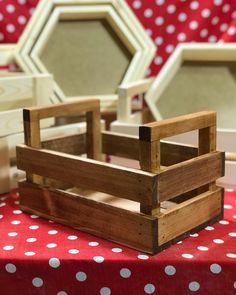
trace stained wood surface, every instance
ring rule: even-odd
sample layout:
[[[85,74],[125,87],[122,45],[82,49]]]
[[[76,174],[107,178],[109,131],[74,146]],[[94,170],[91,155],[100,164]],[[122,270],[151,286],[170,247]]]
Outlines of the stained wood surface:
[[[31,148],[24,145],[19,145],[16,150],[17,154],[17,167],[29,173],[32,173],[70,183],[75,186],[79,186],[96,190],[132,200],[150,205],[155,205],[156,201],[157,180],[156,175],[142,171],[101,162],[90,159],[85,159],[80,157],[47,150],[40,150]]]
[[[196,227],[201,224],[210,220],[221,213],[222,207],[222,191],[223,190],[219,189],[213,192],[209,191],[204,193],[182,203],[169,210],[161,216],[158,221],[158,245],[161,245],[190,230]]]
[[[140,126],[139,132],[140,140],[147,141],[154,141],[162,139],[168,137],[183,133],[197,129],[202,129],[207,127],[216,126],[216,112],[204,111],[196,113],[173,118],[147,124]]]
[[[71,226],[77,229],[85,231],[93,234],[119,243],[139,250],[151,253],[155,252],[157,242],[155,238],[155,234],[157,230],[157,222],[155,218],[141,214],[131,212],[127,210],[112,207],[106,204],[100,203],[93,200],[87,199],[74,194],[41,187],[23,181],[19,186],[20,196],[21,194],[20,204],[21,208],[25,211],[36,214],[57,222]]]
[[[214,153],[203,155],[193,159],[188,160],[178,164],[173,165],[167,168],[158,175],[158,201],[161,202],[172,198],[214,181],[222,176],[224,172],[224,153],[220,152],[214,152]]]

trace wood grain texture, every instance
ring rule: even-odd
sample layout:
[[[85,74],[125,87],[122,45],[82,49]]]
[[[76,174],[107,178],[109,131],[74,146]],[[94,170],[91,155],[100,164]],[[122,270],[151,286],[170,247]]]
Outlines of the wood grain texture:
[[[178,164],[173,165],[167,168],[158,175],[158,201],[161,202],[172,198],[209,183],[214,181],[222,176],[224,172],[224,153],[220,152],[214,152],[214,153],[203,155],[193,159],[188,160]]]
[[[112,207],[112,206],[94,201],[71,193],[41,187],[25,182],[21,182],[19,186],[19,190],[21,198],[20,203],[21,208],[25,211],[36,214],[54,221],[71,226],[77,229],[85,231],[90,233],[119,243],[139,250],[151,253],[155,252],[157,243],[156,239],[154,238],[157,230],[157,222],[156,218],[137,213],[134,213],[127,210]]]
[[[206,222],[217,216],[221,214],[222,206],[222,191],[223,190],[219,189],[213,192],[209,191],[204,193],[182,203],[178,205],[174,208],[169,210],[161,216],[158,221],[158,245],[161,245],[190,230],[205,222]]]
[[[100,162],[90,159],[85,159],[80,157],[57,152],[54,151],[33,149],[24,145],[19,145],[16,150],[17,154],[17,164],[18,168],[27,172],[67,182],[72,184],[75,186],[79,186],[107,193],[139,202],[143,202],[148,205],[155,206],[157,199],[156,197],[157,183],[156,175],[138,170]]]
[[[192,114],[177,117],[147,124],[139,127],[139,134],[140,140],[147,141],[151,142],[182,133],[190,131],[197,129],[202,129],[207,127],[216,126],[216,112],[204,111]]]

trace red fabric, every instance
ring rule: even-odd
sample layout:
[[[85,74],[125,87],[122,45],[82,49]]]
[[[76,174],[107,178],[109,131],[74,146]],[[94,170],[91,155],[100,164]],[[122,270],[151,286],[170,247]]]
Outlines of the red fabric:
[[[219,41],[232,42],[236,42],[236,1],[232,0],[174,0],[127,0],[128,3],[144,26],[149,34],[157,45],[158,49],[157,54],[148,72],[149,75],[156,75],[178,43],[181,42],[215,42]],[[34,8],[39,0],[2,0],[0,3],[0,43],[16,43],[24,28]]]
[[[165,295],[174,294],[229,295],[236,293],[236,192],[227,191],[225,198],[225,219],[211,226],[158,254],[153,257],[127,248],[40,218],[36,216],[22,213],[19,209],[17,195],[13,193],[1,197],[0,208],[0,294],[7,295],[15,295],[18,291],[23,295],[45,294],[70,295],[85,294],[117,295],[130,294],[128,295],[150,294]]]

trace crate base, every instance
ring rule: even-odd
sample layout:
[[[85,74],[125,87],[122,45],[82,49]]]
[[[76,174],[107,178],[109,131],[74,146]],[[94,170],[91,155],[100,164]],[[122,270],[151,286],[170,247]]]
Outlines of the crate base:
[[[223,218],[222,209],[219,213],[202,223],[165,243],[158,245],[158,217],[146,215],[138,212],[139,210],[138,203],[131,201],[114,198],[116,200],[113,202],[112,196],[102,194],[98,197],[92,194],[86,198],[69,191],[67,192],[33,184],[25,181],[19,184],[20,202],[20,206],[22,210],[28,213],[37,215],[97,236],[135,249],[144,252],[151,254],[155,254],[167,248],[181,240],[211,224]],[[221,208],[223,208],[223,194],[221,200],[222,203]]]

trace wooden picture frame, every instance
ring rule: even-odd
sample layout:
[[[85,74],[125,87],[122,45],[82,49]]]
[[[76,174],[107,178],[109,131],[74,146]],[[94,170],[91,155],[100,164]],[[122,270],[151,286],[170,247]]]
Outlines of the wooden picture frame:
[[[53,80],[52,76],[48,74],[28,75],[21,73],[10,73],[3,71],[0,77],[0,156],[0,194],[8,191],[17,184],[15,162],[11,160],[13,159],[11,149],[15,147],[18,142],[16,140],[19,134],[22,134],[23,130],[23,117],[22,108],[27,106],[46,105],[51,104],[50,97],[53,91]],[[43,121],[41,127],[45,128],[54,125],[54,119],[48,119]],[[9,61],[8,57],[5,61]],[[22,140],[23,143],[23,136],[21,136]],[[11,144],[8,144],[10,140]]]
[[[42,50],[42,47],[50,41],[49,34],[50,30],[54,28],[60,16],[66,18],[65,14],[71,17],[74,13],[74,19],[80,20],[83,15],[92,21],[98,17],[108,22],[109,26],[115,33],[121,46],[127,49],[132,56],[132,59],[127,68],[124,75],[113,85],[117,86],[122,82],[127,82],[143,78],[148,67],[156,51],[155,45],[147,35],[127,4],[122,0],[103,0],[83,1],[85,0],[61,1],[56,0],[46,1],[42,0],[37,8],[35,13],[19,41],[16,52],[16,60],[24,71],[36,73],[41,72],[47,72],[44,64],[40,61],[39,54]],[[88,93],[89,97],[97,97],[101,98],[101,110],[112,111],[116,110],[117,104],[117,94],[113,87],[112,93],[94,93],[94,95],[89,95],[92,87],[90,86]],[[74,99],[73,96],[67,96],[55,82],[53,100],[54,102],[63,101],[69,101]],[[77,100],[79,96],[82,100],[84,96],[79,94],[75,96]],[[85,82],[89,85],[90,80]],[[102,76],[102,69],[99,69],[101,73]]]

